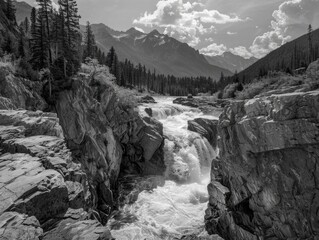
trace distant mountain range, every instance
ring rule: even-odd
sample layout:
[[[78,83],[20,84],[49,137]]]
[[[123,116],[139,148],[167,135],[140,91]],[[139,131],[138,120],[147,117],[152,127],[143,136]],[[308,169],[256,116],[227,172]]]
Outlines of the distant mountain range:
[[[128,59],[136,64],[140,63],[148,68],[152,70],[155,69],[157,73],[168,75],[172,75],[180,77],[189,76],[201,76],[212,77],[216,80],[218,80],[222,71],[226,75],[232,75],[231,71],[219,66],[216,66],[209,64],[206,58],[196,50],[185,43],[183,43],[167,35],[162,34],[155,30],[149,33],[144,33],[132,28],[124,32],[114,30],[103,24],[92,24],[92,28],[97,44],[104,52],[108,52],[112,46],[115,48],[120,60]],[[85,29],[83,26],[83,32]]]
[[[168,75],[173,75],[178,77],[191,76],[195,77],[200,76],[212,77],[218,81],[222,71],[225,76],[232,75],[236,70],[240,71],[252,64],[257,59],[245,59],[231,53],[224,53],[223,55],[211,57],[200,54],[198,50],[196,50],[188,45],[166,35],[160,33],[156,30],[149,33],[144,33],[132,28],[124,32],[114,30],[103,24],[92,24],[92,28],[98,46],[103,52],[107,53],[112,46],[114,47],[120,60],[128,59],[135,64],[141,63],[151,70],[155,69],[157,73]],[[16,14],[17,22],[23,21],[26,17],[30,18],[32,7],[27,2],[15,2],[17,11]],[[85,26],[81,26],[82,33],[85,31]]]
[[[212,65],[228,69],[229,70],[234,73],[237,71],[238,72],[239,72],[245,69],[250,66],[258,60],[257,58],[253,57],[246,59],[240,56],[234,54],[230,52],[226,52],[221,55],[215,56],[205,56],[206,60]]]
[[[271,52],[263,58],[259,60],[249,67],[241,72],[239,74],[240,79],[245,79],[245,81],[250,81],[257,77],[261,74],[266,73],[270,70],[285,70],[289,68],[290,70],[294,70],[300,67],[307,65],[308,61],[308,34],[306,34],[292,41],[287,43],[279,48]],[[319,29],[312,32],[313,59],[314,60],[319,57]]]

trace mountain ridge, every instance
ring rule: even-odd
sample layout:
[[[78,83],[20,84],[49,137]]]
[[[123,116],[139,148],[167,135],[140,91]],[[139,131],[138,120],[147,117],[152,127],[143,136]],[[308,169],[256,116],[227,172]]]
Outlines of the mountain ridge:
[[[253,57],[246,59],[238,55],[234,54],[230,52],[224,52],[222,55],[212,56],[205,55],[205,57],[209,63],[216,66],[223,67],[229,70],[233,73],[242,71],[250,66],[258,60],[257,58]]]
[[[110,28],[106,25],[101,23],[91,25],[98,46],[106,53],[107,53],[112,46],[114,47],[120,60],[128,59],[135,64],[141,64],[146,66],[149,70],[155,69],[157,73],[168,75],[173,75],[177,77],[191,77],[202,76],[211,77],[215,80],[219,79],[221,72],[225,75],[232,75],[231,71],[221,67],[209,64],[204,55],[200,54],[199,51],[191,47],[187,43],[183,43],[167,35],[159,33],[156,29],[148,33],[143,33],[134,28],[131,28],[126,31],[117,31]],[[81,26],[82,31],[85,31],[84,26]]]

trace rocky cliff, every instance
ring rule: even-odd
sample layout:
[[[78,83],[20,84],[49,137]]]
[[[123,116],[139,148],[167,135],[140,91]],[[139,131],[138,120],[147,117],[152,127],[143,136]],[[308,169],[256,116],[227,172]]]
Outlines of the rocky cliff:
[[[163,158],[163,132],[162,125],[155,120],[148,117],[142,118],[132,107],[123,105],[117,96],[115,90],[107,83],[85,77],[83,78],[74,79],[71,90],[67,90],[61,93],[56,105],[56,109],[69,147],[74,155],[82,164],[89,177],[93,188],[94,198],[103,221],[105,223],[113,205],[113,190],[117,183],[117,179],[120,173],[127,174],[134,174],[151,175],[162,174],[165,169]]]
[[[111,84],[106,84],[105,80],[97,80],[91,76],[80,74],[73,79],[70,88],[60,93],[55,105],[56,113],[47,113],[40,111],[29,111],[46,108],[46,104],[34,87],[40,85],[17,77],[7,67],[0,69],[1,74],[0,109],[0,239],[43,239],[47,240],[66,239],[111,239],[108,229],[102,225],[106,222],[111,211],[115,204],[114,197],[119,176],[129,173],[138,175],[161,174],[165,169],[163,158],[163,136],[161,124],[152,118],[139,116],[134,107],[123,104]]]
[[[258,98],[247,101],[237,101],[232,103],[224,111],[220,118],[218,126],[221,139],[219,146],[220,150],[220,158],[213,161],[211,174],[212,180],[208,187],[210,198],[205,218],[206,226],[209,233],[217,233],[225,239],[247,240],[252,239],[317,239],[319,234],[319,125],[319,91],[305,93],[301,92]]]
[[[75,161],[63,138],[63,132],[56,114],[21,110],[0,110],[0,233],[1,239],[37,239],[42,236],[46,239],[64,239],[69,236],[76,237],[80,235],[82,231],[87,231],[91,239],[97,239],[103,234],[109,234],[107,228],[95,234],[96,227],[103,226],[96,220],[89,220],[94,218],[91,193],[87,175],[82,169],[81,164]],[[56,226],[61,229],[60,238],[50,236],[50,231],[55,231]],[[47,236],[42,234],[48,232]],[[73,231],[77,228],[78,232]]]

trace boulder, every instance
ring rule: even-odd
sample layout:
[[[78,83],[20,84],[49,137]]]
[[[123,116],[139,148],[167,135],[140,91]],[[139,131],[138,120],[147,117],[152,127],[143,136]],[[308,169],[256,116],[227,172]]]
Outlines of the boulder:
[[[43,233],[43,231],[40,226],[40,224],[36,218],[34,217],[30,217],[24,214],[20,214],[16,212],[5,212],[4,214],[0,215],[0,233],[1,239],[6,240],[14,239],[17,240],[22,240],[26,239],[33,240],[39,240]]]
[[[71,219],[67,219],[60,222],[57,227],[53,230],[46,233],[42,239],[45,240],[61,240],[70,239],[91,240],[113,240],[112,236],[109,230],[96,220],[91,220],[75,221]]]
[[[39,111],[35,112],[24,110],[14,111],[0,110],[0,126],[9,126],[7,125],[16,126],[20,126],[24,127],[25,131],[24,132],[25,136],[35,136],[39,135],[54,136],[59,138],[63,138],[63,131],[59,123],[59,119],[58,119],[56,114],[52,113],[46,113]]]
[[[221,114],[222,110],[221,105],[215,101],[207,98],[202,97],[198,97],[194,98],[195,97],[191,97],[183,98],[181,97],[174,100],[173,101],[174,104],[177,104],[194,108],[198,108],[204,113],[214,114],[214,116],[218,116]]]
[[[14,211],[27,214],[30,216],[35,216],[41,223],[53,217],[58,214],[64,213],[67,209],[68,199],[68,191],[62,175],[54,170],[47,170],[43,167],[39,158],[30,156],[25,154],[5,154],[0,157],[1,172],[0,183],[0,214],[6,211]]]
[[[3,97],[0,96],[0,109],[16,109],[17,107],[12,103],[10,99]]]
[[[151,116],[152,118],[153,114],[152,108],[146,108],[144,109],[146,113],[147,113],[150,118]]]
[[[79,163],[75,163],[70,151],[65,144],[61,127],[55,114],[28,111],[0,110],[0,157],[0,235],[12,239],[31,239],[42,239],[42,233],[64,219],[68,219],[68,208],[80,208],[87,209],[91,207],[91,195],[87,175],[82,171],[82,167]]]
[[[199,105],[198,101],[195,100],[197,99],[191,98],[178,98],[174,100],[173,101],[174,104],[178,104],[190,107],[194,107],[195,108],[199,107]]]
[[[169,175],[173,180],[180,182],[186,182],[190,177],[190,172],[189,165],[186,163],[181,160],[183,159],[178,159],[178,157],[176,157],[174,162],[172,164],[169,169],[170,170]]]
[[[188,121],[188,130],[191,131],[199,133],[201,136],[206,138],[214,149],[216,149],[217,145],[218,133],[217,128],[218,124],[218,120],[214,120],[202,118],[198,118],[193,120]]]
[[[319,220],[318,188],[319,172],[319,134],[318,125],[319,91],[276,95],[244,101],[235,101],[228,106],[220,117],[218,129],[221,138],[219,146],[220,152],[220,159],[213,162],[212,167],[212,177],[217,176],[220,183],[228,189],[229,193],[211,182],[209,189],[211,198],[205,218],[207,230],[212,234],[217,234],[226,239],[236,239],[240,240],[249,239],[315,239],[319,234],[318,224]],[[218,204],[220,200],[219,194],[227,193],[222,205]]]
[[[14,75],[9,67],[0,67],[0,71],[3,75],[3,77],[0,81],[0,96],[3,98],[0,98],[0,109],[16,109],[21,108],[29,110],[43,110],[47,108],[47,104],[41,96],[42,94],[42,82],[33,82]]]
[[[306,73],[308,77],[318,79],[319,77],[319,59],[315,61],[311,63],[310,63],[307,69]]]
[[[164,186],[165,182],[165,180],[164,176],[154,176],[156,175],[144,176],[143,177],[136,175],[127,175],[120,178],[119,177],[118,186],[118,195],[117,202],[118,200],[118,205],[122,207],[126,204],[132,204],[137,200],[139,193],[143,192],[144,191],[151,191],[159,186]]]
[[[155,99],[152,97],[148,95],[141,97],[139,102],[142,103],[156,103]]]

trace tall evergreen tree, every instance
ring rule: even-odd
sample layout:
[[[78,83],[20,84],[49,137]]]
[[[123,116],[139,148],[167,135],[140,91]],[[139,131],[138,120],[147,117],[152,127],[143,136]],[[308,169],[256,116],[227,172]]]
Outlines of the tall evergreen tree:
[[[60,57],[67,64],[65,67],[67,70],[69,76],[73,74],[77,71],[80,66],[80,45],[81,41],[79,31],[79,22],[80,16],[78,15],[78,11],[77,4],[75,0],[59,0],[60,10],[60,16],[63,22],[61,27],[62,43],[63,49],[62,54]]]
[[[115,50],[113,46],[112,46],[109,52],[108,53],[106,58],[107,58],[106,66],[107,65],[111,70],[111,68],[115,54]]]
[[[48,37],[45,30],[45,21],[42,15],[38,14],[37,16],[37,20],[32,31],[31,40],[31,48],[32,56],[31,61],[35,69],[41,69],[49,66],[48,57],[48,48],[49,46],[48,41]]]
[[[23,32],[25,30],[22,30],[22,33],[21,31],[18,47],[18,53],[19,57],[25,58],[24,57],[26,56],[25,51],[24,36]]]
[[[42,21],[42,26],[45,28],[43,29],[44,33],[45,41],[47,45],[46,48],[48,52],[49,62],[48,60],[49,66],[52,64],[53,59],[52,59],[51,40],[51,36],[50,23],[52,19],[52,9],[53,11],[52,5],[52,1],[50,0],[36,0],[40,8],[39,9],[38,13],[39,21]]]
[[[61,7],[62,12],[64,16],[65,22],[65,28],[67,39],[67,43],[69,47],[73,48],[76,43],[78,39],[79,33],[79,21],[80,17],[78,14],[78,9],[77,4],[75,0],[59,0],[59,3]]]
[[[90,22],[87,22],[86,28],[85,39],[85,44],[84,57],[84,61],[86,57],[94,58],[95,56],[96,47],[95,38],[91,28]],[[100,60],[101,62],[101,59],[97,59]],[[101,56],[98,57],[101,58]]]
[[[8,19],[9,20],[15,22],[16,22],[16,18],[15,13],[16,13],[16,9],[12,0],[7,0],[6,5],[6,7],[5,12]]]
[[[27,16],[23,22],[24,26],[24,30],[25,34],[28,34],[30,29],[30,23],[28,18]]]
[[[37,17],[36,8],[33,7],[32,9],[30,18],[31,22],[31,28],[30,26],[31,35],[34,35],[36,30],[36,25]]]
[[[308,29],[308,58],[309,56],[308,61],[309,65],[311,63],[313,59],[313,55],[312,40],[312,28],[311,24],[309,24]]]

